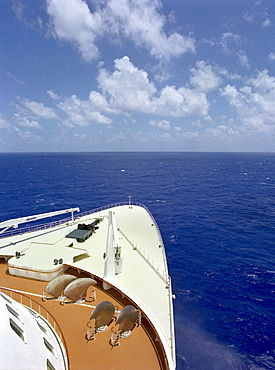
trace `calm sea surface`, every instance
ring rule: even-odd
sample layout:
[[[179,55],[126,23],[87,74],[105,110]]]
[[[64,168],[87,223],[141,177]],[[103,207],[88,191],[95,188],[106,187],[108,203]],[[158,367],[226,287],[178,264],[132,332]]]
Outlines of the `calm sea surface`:
[[[275,208],[275,154],[201,153],[104,153],[50,154],[0,154],[0,221],[13,218],[78,206],[82,212],[111,203],[128,201],[128,195],[132,196],[132,201],[144,203],[151,211],[160,227],[166,248],[170,274],[173,282],[176,335],[177,359],[177,369],[204,370],[275,369],[275,243],[274,230]]]

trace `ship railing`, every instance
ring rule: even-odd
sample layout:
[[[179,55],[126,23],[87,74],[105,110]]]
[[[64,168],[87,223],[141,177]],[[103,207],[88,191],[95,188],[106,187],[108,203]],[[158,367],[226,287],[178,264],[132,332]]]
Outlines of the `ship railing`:
[[[71,218],[67,218],[61,220],[47,223],[43,224],[28,226],[20,228],[12,229],[10,229],[0,234],[0,239],[3,238],[19,235],[25,234],[31,232],[48,229],[54,227],[65,224],[69,224],[71,222]]]
[[[37,225],[28,226],[20,228],[13,229],[9,229],[1,234],[0,233],[0,238],[4,238],[27,233],[51,228],[64,225],[68,225],[72,223],[72,221],[70,217],[59,220]],[[153,220],[154,220],[153,216],[149,210],[145,205],[141,203],[129,202],[120,202],[100,207],[75,215],[75,221],[86,216],[103,211],[107,210],[107,209],[119,206],[132,205],[139,206],[145,208],[150,215]],[[157,231],[160,241],[162,242],[161,235],[157,225]]]
[[[22,305],[28,308],[32,314],[38,315],[37,318],[41,316],[47,320],[47,321],[52,327],[57,335],[59,340],[63,347],[63,353],[69,366],[66,365],[66,368],[70,368],[69,363],[69,359],[67,355],[68,350],[64,336],[61,329],[59,325],[50,312],[44,307],[39,303],[20,291],[9,288],[4,287],[0,287],[0,292],[4,293],[12,299],[16,301]]]
[[[72,223],[72,221],[71,217],[67,217],[60,220],[46,223],[42,224],[23,227],[22,228],[10,229],[0,234],[0,238],[4,238],[12,236],[19,235],[27,233],[51,228],[56,227],[62,225],[68,225]],[[128,203],[123,202],[121,203],[116,203],[109,205],[96,208],[79,214],[75,215],[75,222],[79,219],[97,212],[103,211],[109,208],[115,207],[116,206],[120,206],[130,204]]]
[[[169,275],[169,280],[170,284],[169,288],[170,292],[169,307],[169,315],[170,331],[171,335],[170,336],[170,346],[173,362],[176,363],[176,353],[175,344],[174,337],[175,339],[174,322],[173,305],[172,301],[175,297],[172,293],[172,288],[171,279]]]
[[[137,252],[144,260],[154,271],[163,281],[167,286],[167,288],[170,284],[170,281],[165,270],[161,273],[160,270],[159,266],[150,256],[144,249],[140,247],[128,233],[124,230],[123,230],[121,226],[117,225],[118,229],[118,230],[122,235],[129,243],[132,246],[133,250]]]

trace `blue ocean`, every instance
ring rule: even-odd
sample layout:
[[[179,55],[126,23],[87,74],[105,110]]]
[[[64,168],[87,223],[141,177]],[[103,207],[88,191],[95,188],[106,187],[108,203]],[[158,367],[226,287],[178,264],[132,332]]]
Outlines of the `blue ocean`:
[[[176,339],[177,369],[200,370],[275,369],[275,242],[274,231],[275,209],[275,154],[249,153],[61,153],[2,154],[0,158],[0,222],[8,219],[73,207],[80,207],[82,212],[101,206],[130,200],[143,203],[150,209],[160,228],[166,249],[170,275],[173,283]]]

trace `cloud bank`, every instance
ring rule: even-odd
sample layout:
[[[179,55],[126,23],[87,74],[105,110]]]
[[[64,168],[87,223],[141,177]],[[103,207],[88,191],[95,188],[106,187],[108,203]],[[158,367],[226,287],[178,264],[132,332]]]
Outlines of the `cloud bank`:
[[[192,119],[189,125],[199,130],[204,130],[203,121],[212,127],[215,123],[209,114],[211,103],[208,96],[214,90],[218,91],[220,96],[231,106],[235,113],[240,125],[249,130],[259,130],[263,131],[270,130],[275,124],[275,79],[267,70],[259,71],[248,79],[246,84],[238,86],[224,83],[225,79],[231,78],[225,69],[209,64],[204,61],[198,61],[195,67],[190,69],[189,83],[177,88],[168,84],[159,90],[149,78],[148,74],[145,70],[137,68],[130,60],[128,56],[114,60],[114,68],[112,72],[100,66],[98,73],[98,90],[91,90],[86,100],[82,100],[75,95],[68,97],[61,97],[49,89],[48,93],[54,107],[47,107],[41,103],[18,97],[17,112],[14,117],[17,124],[28,127],[37,128],[42,128],[42,121],[53,120],[68,128],[98,124],[113,127],[116,116],[129,117],[142,113],[148,120],[148,124],[164,131],[170,131],[172,126],[168,118],[202,117],[196,121]],[[237,132],[238,122],[229,118],[226,120],[221,117],[218,126],[208,128],[207,132],[215,136],[226,132],[231,134]],[[7,127],[7,120],[2,118],[2,127]],[[151,116],[160,117],[160,119],[152,119]],[[181,131],[179,126],[173,131]]]

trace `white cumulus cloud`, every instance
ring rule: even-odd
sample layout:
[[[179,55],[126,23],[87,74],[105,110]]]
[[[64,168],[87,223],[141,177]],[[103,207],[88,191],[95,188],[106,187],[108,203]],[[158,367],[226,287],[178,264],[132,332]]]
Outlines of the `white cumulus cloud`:
[[[223,79],[217,75],[225,72],[217,67],[212,67],[202,61],[197,63],[195,68],[191,70],[191,82],[195,88],[191,88],[188,84],[178,87],[167,85],[158,90],[145,70],[137,68],[130,60],[128,55],[114,61],[114,68],[112,72],[100,66],[98,74],[98,91],[92,90],[86,100],[82,100],[75,94],[69,97],[62,97],[50,90],[46,91],[52,100],[54,108],[46,106],[42,103],[23,98],[18,98],[20,104],[16,105],[17,111],[13,118],[18,125],[37,129],[41,128],[41,121],[50,119],[68,128],[74,128],[80,126],[87,126],[95,124],[102,124],[111,127],[114,123],[114,117],[120,115],[122,119],[132,117],[135,122],[135,114],[150,114],[156,117],[185,117],[190,116],[207,117],[210,104],[207,98],[206,93],[218,87]],[[168,131],[176,128],[171,126],[169,121],[164,119],[158,120],[151,119],[150,124],[160,129]]]
[[[15,105],[18,112],[14,113],[13,119],[15,123],[21,126],[29,127],[35,129],[41,129],[40,121],[45,120],[53,119],[54,120],[59,120],[58,116],[53,108],[47,107],[42,103],[19,97],[17,98],[20,103]]]
[[[205,93],[200,92],[191,89],[187,87],[181,87],[177,89],[173,86],[165,86],[161,91],[159,97],[155,98],[152,104],[153,112],[157,115],[177,117],[182,117],[192,115],[202,116],[207,114],[209,106]]]
[[[178,56],[186,52],[195,52],[195,39],[191,36],[185,36],[175,32],[169,34],[165,32],[166,21],[166,17],[160,13],[161,3],[157,0],[112,0],[101,2],[94,2],[95,8],[93,13],[85,0],[47,0],[47,10],[49,17],[49,33],[57,39],[72,43],[80,53],[84,61],[90,62],[99,57],[99,52],[97,44],[103,38],[109,41],[115,39],[125,38],[131,41],[137,46],[147,49],[150,55],[156,58],[168,60]]]
[[[190,83],[198,90],[204,92],[208,92],[216,89],[222,82],[222,78],[216,72],[212,66],[207,64],[203,61],[198,61],[196,64],[196,68],[192,68],[191,71]]]
[[[236,45],[238,45],[241,43],[241,39],[239,35],[231,32],[224,32],[220,40],[220,44],[222,48],[222,50],[225,54],[229,54],[233,48],[234,51]]]
[[[51,90],[48,90],[47,93],[51,99],[55,100],[59,100],[61,98]]]
[[[166,19],[160,12],[161,8],[161,3],[157,0],[141,0],[137,1],[131,0],[110,0],[107,4],[107,13],[111,20],[110,24],[114,24],[117,26],[112,28],[118,32],[120,31],[137,45],[147,48],[152,56],[159,58],[171,59],[171,57],[178,56],[188,51],[193,53],[195,50],[195,41],[193,37],[188,36],[184,36],[176,32],[168,35],[164,31]]]
[[[20,125],[21,126],[33,128],[37,129],[41,129],[42,128],[38,122],[37,121],[28,119],[26,116],[20,116],[19,114],[15,113],[14,115],[16,123]]]
[[[49,107],[45,107],[43,103],[41,103],[27,99],[23,98],[24,99],[19,99],[23,107],[27,108],[28,115],[40,118],[41,119],[58,119],[58,117],[54,110],[55,109],[53,109]]]
[[[149,124],[152,126],[158,127],[159,129],[169,131],[171,130],[171,125],[169,121],[165,120],[158,121],[154,120],[150,120]]]
[[[207,114],[209,106],[205,93],[188,87],[183,87],[177,88],[173,86],[166,86],[158,92],[154,84],[149,79],[147,72],[134,66],[130,61],[128,57],[115,60],[115,69],[112,73],[104,69],[100,70],[98,79],[100,88],[103,94],[91,92],[90,97],[103,107],[105,111],[109,108],[118,113],[132,114],[135,113],[150,113],[159,116],[169,116],[178,117],[190,115],[197,115],[201,116]]]
[[[275,124],[275,78],[269,74],[267,70],[260,71],[248,80],[248,84],[238,89],[234,86],[228,85],[221,89],[221,95],[227,99],[229,103],[236,111],[240,120],[245,124],[256,129],[265,130],[269,124]]]
[[[72,95],[74,96],[69,97],[58,103],[58,108],[63,111],[65,117],[65,121],[68,126],[86,126],[97,123],[110,125],[113,121],[111,119],[103,115],[98,111],[94,109],[93,105],[89,100],[85,101],[80,100],[76,95]]]
[[[81,0],[47,0],[47,10],[50,17],[49,29],[51,34],[58,39],[70,42],[78,49],[84,61],[88,62],[96,59],[99,55],[98,49],[95,44],[95,40],[98,35],[101,34],[101,22],[100,15],[96,13],[95,14],[91,13],[86,2]]]
[[[132,64],[127,56],[124,57],[115,61],[115,70],[112,74],[104,69],[100,70],[98,78],[99,86],[103,92],[108,98],[110,107],[118,111],[129,112],[134,112],[139,111],[151,113],[151,102],[152,96],[156,93],[156,89],[153,83],[150,82],[146,71],[139,69]],[[104,97],[102,97],[102,102],[104,102]],[[99,100],[99,96],[97,93],[97,97]]]
[[[246,68],[250,68],[250,65],[248,57],[245,51],[244,50],[240,50],[237,54],[240,65]]]

